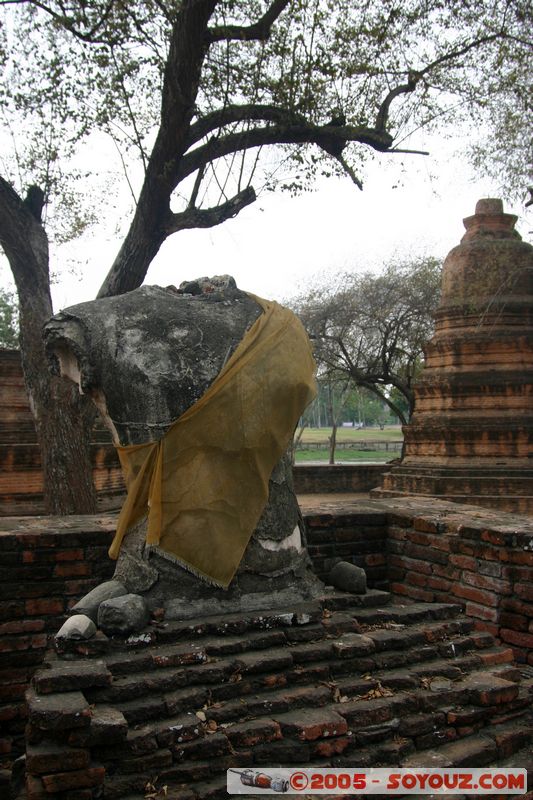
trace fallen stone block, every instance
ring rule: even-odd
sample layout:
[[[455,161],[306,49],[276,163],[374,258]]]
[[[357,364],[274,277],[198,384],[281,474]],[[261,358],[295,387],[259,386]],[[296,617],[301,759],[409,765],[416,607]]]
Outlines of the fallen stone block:
[[[343,561],[339,561],[331,570],[328,577],[328,583],[339,589],[356,594],[365,594],[367,590],[366,574],[364,570],[349,562]]]
[[[98,626],[108,635],[125,635],[142,630],[148,624],[150,617],[149,610],[143,598],[136,594],[124,594],[124,595],[103,601],[100,605],[98,611]]]
[[[87,615],[81,614],[77,614],[72,616],[65,622],[56,635],[56,640],[68,639],[73,640],[87,640],[94,636],[97,630],[95,623]]]
[[[81,614],[87,616],[95,622],[97,621],[98,609],[102,602],[128,594],[126,587],[121,582],[114,580],[110,580],[99,585],[92,590],[73,606],[70,613],[74,615]]]

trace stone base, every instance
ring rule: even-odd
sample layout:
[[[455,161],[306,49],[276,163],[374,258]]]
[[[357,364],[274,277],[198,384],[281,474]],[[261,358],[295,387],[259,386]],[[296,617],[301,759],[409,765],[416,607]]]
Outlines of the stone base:
[[[425,463],[402,463],[384,475],[382,487],[371,490],[371,496],[377,498],[413,496],[432,496],[443,500],[492,508],[513,513],[533,514],[533,469],[505,467],[500,468],[480,466],[446,468]]]

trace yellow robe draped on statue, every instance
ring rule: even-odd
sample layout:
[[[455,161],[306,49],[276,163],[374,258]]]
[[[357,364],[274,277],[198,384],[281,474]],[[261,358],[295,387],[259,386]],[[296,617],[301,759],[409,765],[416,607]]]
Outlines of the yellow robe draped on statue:
[[[209,582],[228,588],[268,499],[269,479],[273,469],[288,446],[299,418],[316,393],[314,376],[315,368],[310,343],[301,323],[293,313],[275,303],[250,295],[263,309],[211,386],[200,399],[175,421],[160,440],[146,444],[117,447],[128,492],[109,554],[117,559],[123,538],[133,524],[148,514],[147,544],[158,546],[187,569]]]

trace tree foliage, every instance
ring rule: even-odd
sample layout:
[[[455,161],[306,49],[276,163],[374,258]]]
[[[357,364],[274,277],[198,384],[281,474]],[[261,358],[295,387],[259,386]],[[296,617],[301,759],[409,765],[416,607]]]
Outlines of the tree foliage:
[[[431,336],[433,328],[433,313],[437,307],[440,291],[440,269],[438,261],[429,257],[409,263],[391,263],[378,275],[370,273],[353,273],[340,276],[335,287],[318,286],[295,302],[295,308],[313,340],[320,373],[333,380],[350,379],[354,385],[365,388],[381,399],[402,422],[407,422],[408,416],[395,394],[403,396],[411,411],[414,399],[412,388],[413,381],[421,367],[424,346]]]
[[[15,296],[6,290],[0,289],[0,348],[12,349],[16,349],[18,345],[19,332],[18,325],[18,308]]]
[[[1,2],[5,16],[0,47],[4,68],[0,92],[4,120],[14,138],[19,174],[12,168],[8,176],[20,191],[32,182],[41,185],[63,210],[75,209],[71,220],[74,230],[86,219],[76,203],[76,180],[86,173],[71,159],[77,146],[92,130],[111,135],[126,163],[134,155],[143,167],[131,187],[138,199],[142,177],[154,156],[154,145],[165,146],[162,128],[177,149],[166,153],[173,207],[184,212],[189,205],[206,208],[238,194],[256,171],[257,150],[276,143],[279,149],[264,177],[268,185],[280,184],[295,190],[307,185],[317,171],[357,173],[366,154],[361,142],[378,151],[390,151],[418,126],[468,123],[484,133],[483,140],[470,136],[479,166],[499,171],[508,188],[523,192],[524,171],[528,168],[532,8],[522,0],[497,0],[492,4],[457,0],[413,0],[400,4],[384,0],[361,4],[343,0],[153,0],[130,2],[115,0],[51,0],[47,2]],[[202,221],[189,215],[173,225],[188,227]],[[185,138],[177,134],[185,120],[189,129]],[[243,163],[238,154],[254,150]]]

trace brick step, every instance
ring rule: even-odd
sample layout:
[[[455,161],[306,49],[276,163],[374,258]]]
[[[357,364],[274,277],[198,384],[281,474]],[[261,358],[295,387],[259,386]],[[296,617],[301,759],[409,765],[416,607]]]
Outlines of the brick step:
[[[173,743],[165,739],[166,748],[158,753],[150,752],[145,742],[145,752],[129,758],[119,751],[113,752],[120,761],[116,772],[106,782],[106,798],[123,797],[125,792],[144,787],[146,772],[132,772],[136,766],[159,771],[156,786],[169,785],[166,797],[181,800],[188,798],[223,797],[225,790],[225,771],[231,766],[260,768],[273,765],[310,764],[316,767],[331,765],[336,767],[405,766],[488,766],[494,758],[508,758],[531,738],[533,727],[531,718],[497,726],[487,726],[483,731],[449,741],[451,731],[444,712],[416,714],[416,701],[411,695],[404,693],[396,696],[393,700],[374,707],[373,714],[378,723],[351,731],[351,724],[367,718],[368,708],[361,702],[358,710],[345,708],[341,705],[308,711],[272,712],[269,718],[220,726],[210,734],[203,732],[203,723],[184,723],[180,737]],[[126,794],[130,800],[143,795]],[[139,743],[146,734],[140,731],[138,737]],[[415,754],[414,747],[427,746]],[[203,782],[218,773],[219,777]]]
[[[226,777],[224,776],[209,781],[186,785],[184,784],[167,788],[164,796],[168,800],[223,800],[227,799],[226,782]],[[526,768],[528,772],[528,786],[530,791],[525,794],[513,795],[516,800],[533,800],[533,792],[531,788],[533,784],[533,756],[531,748],[527,746],[517,751],[510,757],[502,760],[498,759],[497,763],[485,765],[489,768]],[[443,795],[415,795],[411,794],[400,799],[403,800],[435,800]],[[130,794],[123,796],[121,800],[145,800],[145,792],[141,794]],[[475,799],[479,796],[470,795],[450,795],[450,800],[466,800],[470,798]],[[303,795],[287,793],[282,796],[288,800],[296,800]],[[496,795],[491,795],[492,800],[507,800],[509,795]],[[257,795],[243,795],[238,796],[244,800],[257,800]],[[355,800],[364,800],[368,796],[350,795]],[[340,797],[329,795],[332,800],[342,800],[346,795]],[[374,796],[378,800],[383,796]]]
[[[390,603],[386,608],[362,609],[357,612],[357,618],[361,625],[369,624],[370,625],[382,622],[394,622],[402,624],[410,624],[427,620],[433,620],[452,619],[461,613],[463,606],[456,604],[434,603],[423,603],[401,604],[397,601]]]
[[[170,622],[151,626],[148,646],[125,646],[112,639],[108,650],[95,659],[50,659],[48,668],[38,672],[29,696],[28,754],[37,788],[46,783],[40,766],[62,759],[51,751],[62,739],[70,754],[88,761],[71,780],[100,780],[100,766],[105,766],[105,797],[135,800],[159,792],[169,800],[193,800],[226,797],[226,771],[229,767],[263,769],[275,765],[362,767],[399,765],[413,754],[490,737],[484,730],[530,730],[533,679],[522,680],[509,648],[496,646],[492,635],[473,630],[473,622],[461,615],[458,604],[358,606],[335,592],[320,604],[308,604],[305,609],[206,618],[200,622]],[[493,745],[509,755],[524,742],[523,734],[507,735]],[[59,769],[50,786],[60,786],[63,779]]]
[[[503,766],[500,760],[506,760],[515,752],[521,749],[533,737],[533,721],[525,723],[521,720],[520,724],[485,727],[482,732],[439,746],[438,750],[431,749],[419,751],[402,760],[401,767],[416,767],[429,766],[437,768],[458,767],[481,767],[495,764],[499,767]]]
[[[419,477],[426,478],[440,477],[447,478],[458,478],[459,475],[465,478],[475,477],[482,479],[487,479],[488,477],[503,478],[512,474],[514,479],[515,476],[533,477],[533,468],[515,467],[508,465],[498,467],[486,465],[481,466],[474,463],[468,466],[458,467],[447,467],[430,463],[425,464],[419,461],[411,464],[407,459],[400,464],[394,466],[394,472],[401,476],[410,476],[415,472]]]
[[[206,691],[213,684],[237,683],[251,676],[267,673],[267,677],[253,679],[250,686],[260,688],[270,675],[281,670],[288,670],[286,681],[297,681],[304,664],[308,673],[311,665],[327,680],[350,672],[389,669],[410,665],[413,675],[447,675],[458,677],[463,671],[512,657],[510,649],[491,648],[494,639],[488,634],[458,635],[464,630],[471,631],[470,620],[457,619],[452,621],[436,622],[399,630],[377,629],[360,634],[348,633],[339,639],[321,631],[322,639],[299,644],[287,642],[283,631],[270,631],[243,639],[233,636],[153,649],[130,656],[121,654],[105,658],[107,667],[114,677],[112,684],[102,681],[88,686],[87,695],[92,702],[122,702],[159,692],[164,693],[178,687],[206,685]],[[57,666],[38,673],[34,682],[37,691],[63,690],[65,667]],[[490,654],[483,660],[482,648]]]
[[[229,643],[236,634],[240,634],[244,649],[248,649],[245,640],[253,636],[253,631],[271,631],[279,628],[289,643],[317,640],[351,631],[368,630],[371,626],[382,627],[392,622],[400,626],[425,621],[429,623],[425,628],[430,628],[431,621],[450,620],[453,624],[453,618],[458,617],[463,607],[457,604],[433,604],[391,605],[384,608],[362,608],[345,606],[339,611],[331,611],[332,599],[326,598],[323,602],[324,608],[319,607],[308,611],[304,614],[278,612],[276,615],[245,619],[237,615],[227,615],[227,617],[208,617],[199,625],[169,622],[156,629],[154,633],[154,642],[169,643],[187,640],[194,636],[196,642],[202,642],[204,637],[223,637]],[[459,630],[472,629],[474,623],[469,619],[461,617]]]
[[[441,495],[469,497],[468,484],[474,487],[475,494],[479,496],[494,495],[512,495],[525,496],[530,495],[533,484],[533,472],[528,476],[521,472],[519,477],[514,477],[511,485],[508,474],[499,476],[493,475],[477,475],[474,469],[469,475],[441,476],[425,475],[414,466],[409,473],[406,466],[403,473],[398,474],[395,468],[392,477],[384,478],[383,490],[391,489],[398,492],[407,494],[414,493],[425,495]]]
[[[345,592],[337,592],[330,587],[326,586],[328,593],[322,600],[322,606],[331,610],[335,610],[367,608],[382,608],[388,604],[391,599],[391,593],[377,589],[368,589],[364,595],[356,595]]]
[[[531,514],[532,503],[531,502],[531,494],[525,495],[506,495],[448,494],[439,494],[437,498],[441,501],[448,501],[460,504],[473,505],[481,506],[485,508],[493,508],[497,510],[504,510],[512,513],[523,514]],[[371,496],[378,498],[403,498],[407,499],[418,498],[427,499],[428,495],[417,494],[415,490],[409,491],[401,491],[393,489],[382,488],[371,491]],[[502,498],[505,497],[505,507],[502,506]]]
[[[114,703],[132,726],[148,719],[160,719],[200,708],[209,703],[219,706],[213,716],[218,723],[233,719],[242,714],[244,704],[252,715],[274,708],[288,708],[293,701],[299,705],[324,705],[337,694],[348,696],[352,694],[370,693],[380,685],[388,689],[429,687],[434,692],[438,688],[450,690],[464,673],[474,669],[481,673],[485,662],[476,654],[430,660],[439,651],[431,647],[402,651],[398,670],[398,659],[384,659],[381,652],[335,661],[313,660],[322,655],[325,646],[332,655],[336,644],[349,650],[356,639],[359,646],[366,638],[354,634],[353,640],[330,645],[327,641],[316,644],[270,651],[262,658],[253,653],[240,659],[223,659],[202,665],[173,669],[163,669],[156,675],[151,672],[117,678],[110,687],[85,690],[86,696],[91,703]],[[367,676],[366,692],[364,679],[346,677],[353,674]],[[319,681],[328,686],[310,687],[306,684]],[[491,655],[498,656],[498,648],[491,648]],[[515,670],[511,676],[516,680],[518,676]],[[419,663],[422,658],[428,659],[425,664]],[[486,669],[487,676],[495,672]],[[432,684],[437,677],[441,683]]]

